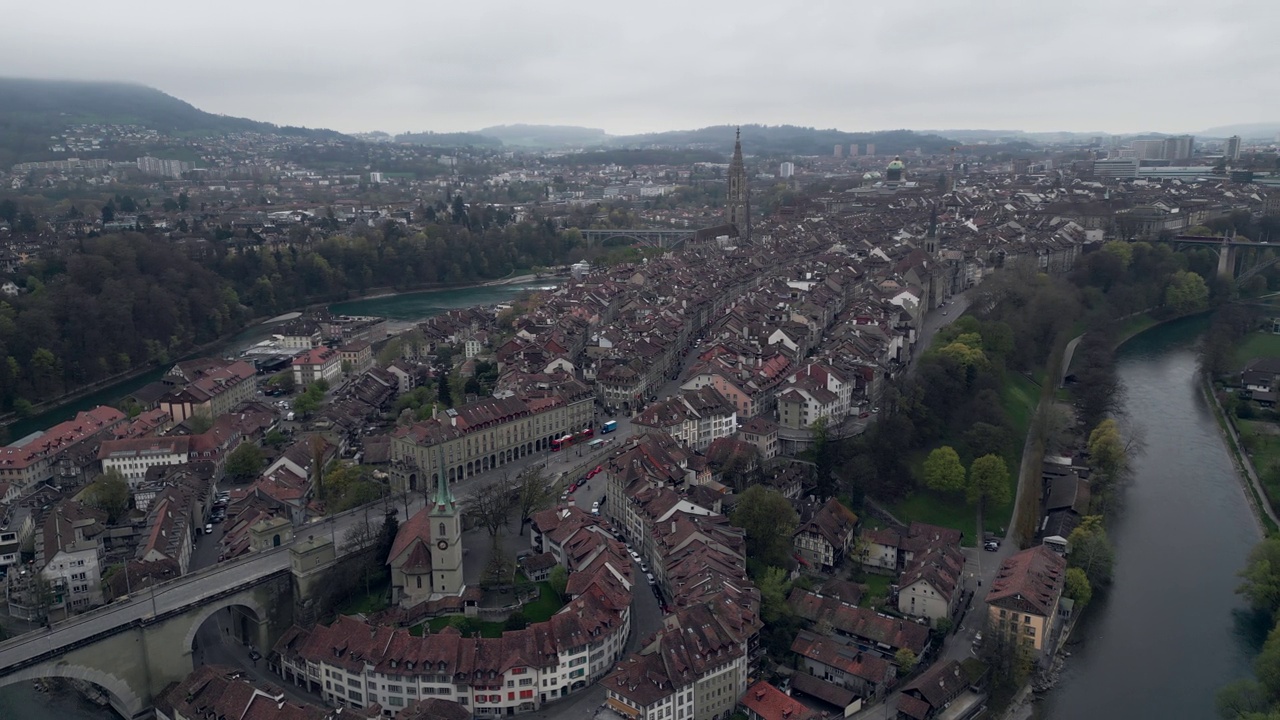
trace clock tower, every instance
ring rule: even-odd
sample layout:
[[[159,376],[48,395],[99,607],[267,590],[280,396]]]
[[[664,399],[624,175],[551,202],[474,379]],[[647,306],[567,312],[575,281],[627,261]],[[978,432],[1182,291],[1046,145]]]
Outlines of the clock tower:
[[[460,595],[464,587],[461,539],[461,525],[458,507],[450,488],[442,466],[433,498],[428,498],[429,505],[431,548],[431,580],[433,593],[444,595]]]

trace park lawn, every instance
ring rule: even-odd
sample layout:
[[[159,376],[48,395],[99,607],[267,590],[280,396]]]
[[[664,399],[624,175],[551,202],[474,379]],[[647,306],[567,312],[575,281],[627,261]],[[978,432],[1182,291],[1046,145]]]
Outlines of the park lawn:
[[[1280,463],[1280,434],[1275,433],[1278,429],[1275,423],[1236,419],[1235,422],[1259,479],[1267,495],[1266,500],[1275,508],[1280,509],[1280,474],[1270,470]]]
[[[995,533],[1002,537],[1010,522],[1017,493],[1022,452],[1034,412],[1038,404],[1041,390],[1033,381],[1020,373],[1007,371],[1001,397],[1014,439],[1013,455],[1005,458],[1009,474],[1010,503],[987,508],[983,516],[983,531]],[[976,510],[961,493],[956,495],[940,493],[924,488],[922,482],[918,482],[918,489],[891,509],[896,518],[904,522],[917,521],[959,530],[963,533],[963,545],[973,547],[978,543],[975,536]],[[914,453],[908,462],[913,476],[919,480],[928,451]],[[937,445],[956,445],[949,439],[945,438]]]
[[[1256,332],[1248,334],[1237,346],[1234,355],[1234,369],[1237,373],[1251,360],[1263,357],[1280,357],[1280,334],[1265,332]]]
[[[557,595],[548,582],[544,581],[538,584],[540,591],[539,598],[525,605],[523,609],[523,613],[528,623],[542,622],[547,620],[565,605],[559,599]]]

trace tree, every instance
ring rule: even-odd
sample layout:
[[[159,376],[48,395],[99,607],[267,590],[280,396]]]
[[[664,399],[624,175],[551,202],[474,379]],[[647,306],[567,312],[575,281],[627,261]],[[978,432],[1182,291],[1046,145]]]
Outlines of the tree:
[[[1113,482],[1122,476],[1127,466],[1127,462],[1124,442],[1121,438],[1118,425],[1114,419],[1108,418],[1099,423],[1090,434],[1087,445],[1090,456],[1090,464],[1108,482]]]
[[[453,403],[452,394],[449,381],[449,373],[440,371],[437,386],[437,396],[440,402],[447,407],[453,407]]]
[[[746,535],[747,553],[750,562],[760,568],[772,567],[787,568],[791,562],[792,535],[798,521],[798,515],[788,500],[777,491],[763,485],[754,485],[742,494],[731,517],[732,524],[744,529]]]
[[[970,468],[967,492],[969,501],[981,507],[988,505],[1002,505],[1010,502],[1009,474],[1004,460],[999,456],[991,454],[975,459]]]
[[[179,193],[177,203],[179,210],[186,212],[189,206],[189,196],[185,190]]]
[[[1092,589],[1084,569],[1073,567],[1068,569],[1065,578],[1064,595],[1072,599],[1075,603],[1075,612],[1079,612],[1090,602],[1092,595]]]
[[[291,372],[281,372],[272,377],[267,384],[287,394],[293,392],[296,387],[296,380]]]
[[[1207,306],[1209,291],[1204,279],[1196,273],[1188,270],[1179,270],[1173,274],[1166,289],[1165,303],[1177,313],[1182,314],[1203,310]]]
[[[1070,550],[1068,557],[1069,566],[1082,569],[1092,588],[1104,585],[1110,581],[1114,557],[1114,550],[1109,540],[1105,529],[1102,524],[1102,517],[1097,515],[1083,517],[1080,524],[1071,533],[1068,539]]]
[[[562,602],[566,599],[565,593],[567,589],[568,573],[564,566],[558,564],[551,571],[548,581],[552,589],[556,594],[558,599]]]
[[[1280,698],[1280,625],[1276,625],[1269,634],[1263,646],[1262,650],[1254,661],[1254,671],[1260,685],[1273,702]]]
[[[277,450],[283,447],[288,441],[288,436],[278,429],[274,428],[264,436],[264,443],[269,446]]]
[[[498,480],[490,485],[479,488],[467,505],[467,511],[479,525],[487,530],[491,538],[495,539],[502,528],[506,526],[510,512],[513,507],[514,492],[515,488],[508,473],[504,470]]]
[[[1265,539],[1255,545],[1251,551],[1245,567],[1238,574],[1244,580],[1236,590],[1246,598],[1254,609],[1274,615],[1280,608],[1280,537],[1273,536]]]
[[[130,489],[127,481],[118,469],[111,468],[97,478],[87,487],[82,496],[84,503],[108,513],[108,523],[115,523],[129,507]]]
[[[207,432],[213,427],[213,418],[206,412],[198,412],[188,417],[184,422],[192,434],[197,435]]]
[[[909,674],[914,668],[918,659],[915,653],[909,648],[904,647],[898,650],[894,656],[894,662],[900,669],[902,674]]]
[[[1244,720],[1256,714],[1266,713],[1270,706],[1269,699],[1261,685],[1253,679],[1242,679],[1220,688],[1216,696],[1215,703],[1219,716],[1225,720]]]
[[[262,468],[265,462],[265,458],[261,449],[254,443],[246,441],[241,443],[226,457],[225,470],[228,479],[235,483],[243,483],[252,480]]]
[[[512,584],[514,567],[506,554],[501,547],[495,534],[489,560],[483,573],[483,584],[493,586],[507,585]]]
[[[520,518],[520,527],[519,534],[523,537],[524,525],[534,513],[550,505],[555,498],[554,488],[547,483],[539,468],[530,468],[517,477],[516,486],[516,503]]]
[[[767,624],[772,624],[791,614],[791,609],[787,601],[790,584],[787,579],[787,572],[781,567],[768,567],[760,572],[755,582],[761,594],[761,619]]]
[[[966,472],[956,451],[951,446],[943,446],[934,450],[928,455],[923,468],[925,483],[931,489],[941,492],[953,493],[962,491],[966,489]]]

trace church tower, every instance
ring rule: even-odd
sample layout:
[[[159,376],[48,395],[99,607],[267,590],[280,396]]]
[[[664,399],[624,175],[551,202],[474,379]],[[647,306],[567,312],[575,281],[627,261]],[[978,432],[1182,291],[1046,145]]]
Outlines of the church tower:
[[[464,583],[462,562],[461,525],[459,509],[449,486],[442,464],[441,470],[436,486],[436,493],[430,505],[432,589],[434,593],[445,595],[460,595],[463,589]]]
[[[736,135],[734,152],[728,174],[728,187],[725,211],[725,222],[736,226],[739,238],[750,240],[751,233],[750,201],[748,179],[743,159],[740,138],[740,128]]]

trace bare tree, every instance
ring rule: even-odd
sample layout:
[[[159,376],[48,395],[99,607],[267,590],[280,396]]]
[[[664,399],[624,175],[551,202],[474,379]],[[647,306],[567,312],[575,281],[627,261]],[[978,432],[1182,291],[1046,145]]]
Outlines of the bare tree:
[[[496,538],[499,532],[507,523],[508,517],[514,506],[515,492],[516,488],[508,472],[503,471],[499,479],[490,485],[479,489],[468,503],[468,511],[478,524],[486,528],[492,538]]]
[[[520,517],[520,527],[519,534],[523,536],[525,524],[534,513],[549,506],[555,500],[555,488],[551,486],[543,475],[541,468],[530,468],[517,478],[516,485],[516,499]]]

